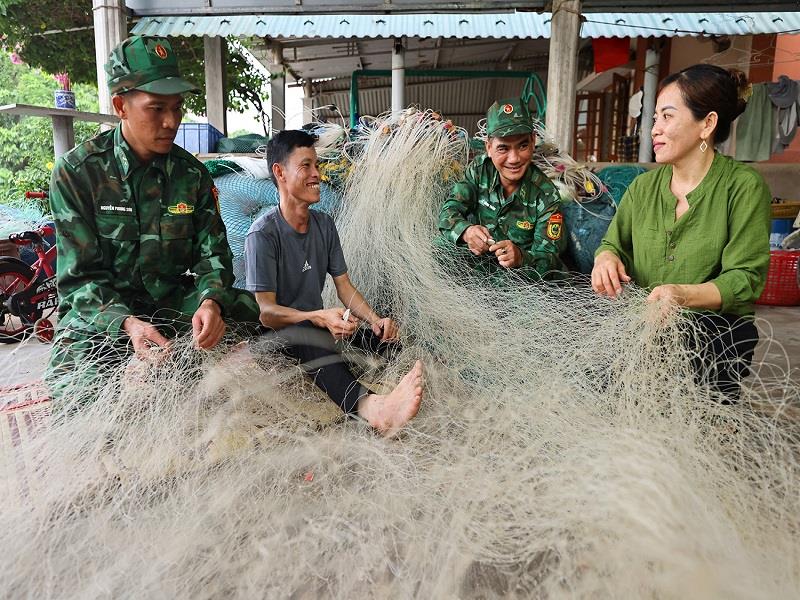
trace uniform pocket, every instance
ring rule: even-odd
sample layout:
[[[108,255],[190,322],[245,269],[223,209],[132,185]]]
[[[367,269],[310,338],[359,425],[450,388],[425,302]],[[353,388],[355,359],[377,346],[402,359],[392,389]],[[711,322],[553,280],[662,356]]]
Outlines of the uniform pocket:
[[[526,247],[530,245],[534,240],[536,236],[536,230],[537,224],[535,220],[531,220],[520,217],[509,216],[506,221],[507,233],[509,239],[517,246]]]
[[[194,230],[193,223],[190,217],[162,217],[160,224],[161,236],[163,240],[175,240],[192,238],[194,234]]]
[[[99,236],[106,239],[115,240],[130,241],[139,239],[139,229],[137,220],[132,216],[97,214],[95,218]]]
[[[193,222],[190,216],[171,217],[163,216],[160,222],[161,243],[162,273],[181,274],[192,267],[194,229]]]
[[[102,252],[102,260],[105,268],[110,269],[117,277],[121,274],[130,275],[136,263],[136,258],[139,239],[139,227],[138,222],[133,216],[101,214],[96,214],[95,219],[99,240]]]

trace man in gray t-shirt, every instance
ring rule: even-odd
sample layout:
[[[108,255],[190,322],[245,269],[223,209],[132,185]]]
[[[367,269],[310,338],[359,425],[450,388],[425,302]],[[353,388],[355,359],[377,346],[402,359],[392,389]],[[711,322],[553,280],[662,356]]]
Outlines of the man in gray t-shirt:
[[[280,196],[280,205],[260,218],[249,229],[245,244],[246,289],[254,293],[260,309],[260,320],[269,335],[279,340],[285,353],[297,359],[316,384],[348,415],[359,415],[384,434],[393,434],[417,414],[422,396],[422,364],[418,360],[391,393],[384,395],[372,394],[359,384],[342,360],[335,343],[339,339],[349,338],[373,351],[380,351],[382,345],[397,341],[398,327],[391,318],[379,316],[350,281],[339,238],[332,217],[309,209],[320,200],[319,175],[313,137],[304,131],[281,131],[270,140],[267,147],[269,165]],[[340,301],[347,307],[324,308],[321,295],[327,273],[331,274]],[[362,319],[370,327],[358,328]]]
[[[329,215],[313,210],[309,211],[308,232],[300,233],[288,224],[281,214],[279,207],[275,207],[252,224],[247,235],[245,246],[247,289],[254,292],[270,291],[276,293],[278,304],[302,311],[322,310],[323,304],[321,296],[327,273],[335,278],[347,273],[347,268],[336,228],[333,220]]]

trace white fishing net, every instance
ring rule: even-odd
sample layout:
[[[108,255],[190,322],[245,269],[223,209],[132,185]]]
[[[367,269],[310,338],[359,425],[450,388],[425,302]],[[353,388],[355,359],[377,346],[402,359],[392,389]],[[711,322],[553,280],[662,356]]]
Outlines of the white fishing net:
[[[595,297],[585,281],[536,285],[509,277],[487,281],[474,274],[458,254],[434,243],[438,210],[466,158],[465,138],[426,112],[378,120],[351,142],[352,169],[337,222],[352,280],[372,304],[401,323],[402,349],[390,364],[367,365],[365,378],[390,386],[419,358],[425,363],[425,393],[419,415],[396,439],[382,439],[358,421],[346,421],[293,364],[260,340],[242,346],[233,335],[216,351],[197,352],[183,336],[156,365],[131,358],[91,385],[74,389],[72,399],[91,393],[99,398],[58,418],[43,419],[41,403],[3,416],[3,452],[0,456],[0,543],[4,565],[0,595],[5,597],[346,598],[647,598],[791,598],[800,596],[800,501],[797,422],[783,415],[800,401],[795,375],[785,366],[758,370],[737,406],[726,406],[694,380],[683,338],[691,323],[685,316],[645,305],[645,292],[632,287],[617,301]]]

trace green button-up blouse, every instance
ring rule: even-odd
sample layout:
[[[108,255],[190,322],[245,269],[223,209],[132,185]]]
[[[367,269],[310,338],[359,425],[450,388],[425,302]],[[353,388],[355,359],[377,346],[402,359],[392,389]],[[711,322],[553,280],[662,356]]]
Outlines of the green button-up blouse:
[[[673,166],[667,165],[639,176],[632,183],[626,192],[603,240],[595,254],[609,250],[621,258],[628,273],[638,285],[649,289],[662,284],[696,284],[711,282],[719,289],[722,299],[721,312],[742,315],[753,314],[755,301],[764,289],[769,262],[770,191],[762,177],[753,169],[726,156],[717,154],[708,173],[699,185],[686,196],[690,208],[676,221],[675,214],[677,199],[670,190]]]

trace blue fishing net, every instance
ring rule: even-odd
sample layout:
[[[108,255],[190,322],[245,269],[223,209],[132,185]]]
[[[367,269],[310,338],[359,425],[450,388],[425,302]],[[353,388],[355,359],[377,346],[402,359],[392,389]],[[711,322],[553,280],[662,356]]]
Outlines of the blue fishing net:
[[[644,167],[628,166],[609,166],[596,173],[607,189],[599,198],[588,202],[568,202],[561,206],[568,235],[568,249],[579,272],[586,274],[591,273],[594,261],[594,254],[601,242],[616,211],[616,207],[630,184],[640,174],[646,171]]]

